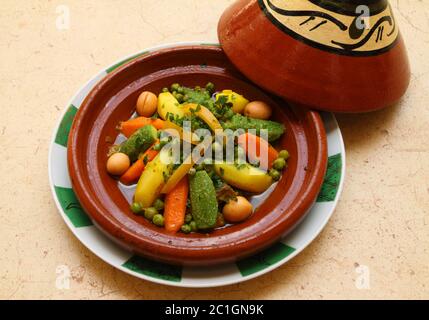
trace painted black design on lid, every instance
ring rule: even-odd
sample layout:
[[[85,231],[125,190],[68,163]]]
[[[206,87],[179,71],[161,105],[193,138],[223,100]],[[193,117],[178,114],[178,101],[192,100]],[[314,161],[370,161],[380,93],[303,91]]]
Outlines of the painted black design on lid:
[[[284,32],[296,39],[316,48],[338,54],[354,56],[371,56],[381,54],[388,51],[396,44],[399,33],[392,11],[386,0],[267,0],[258,0],[260,7],[271,22]]]

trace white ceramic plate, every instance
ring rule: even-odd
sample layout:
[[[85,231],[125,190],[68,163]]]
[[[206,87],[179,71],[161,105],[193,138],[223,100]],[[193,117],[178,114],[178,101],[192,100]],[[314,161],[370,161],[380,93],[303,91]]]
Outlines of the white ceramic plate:
[[[94,77],[78,91],[64,111],[58,124],[54,130],[49,153],[49,172],[50,184],[54,199],[59,211],[65,222],[76,237],[90,250],[107,263],[129,274],[149,281],[167,285],[183,287],[211,287],[227,285],[242,282],[260,276],[277,268],[293,258],[315,239],[327,223],[334,211],[341,193],[345,175],[345,151],[342,136],[335,118],[331,113],[322,113],[328,141],[328,169],[322,189],[316,202],[304,220],[284,239],[265,251],[239,262],[220,266],[201,268],[180,267],[163,264],[136,256],[115,244],[93,225],[92,221],[82,209],[73,191],[71,184],[67,166],[67,144],[68,136],[73,119],[84,98],[99,81],[105,76],[121,65],[137,57],[157,50],[180,45],[214,45],[205,43],[188,42],[171,44],[150,48],[125,58],[103,70]]]

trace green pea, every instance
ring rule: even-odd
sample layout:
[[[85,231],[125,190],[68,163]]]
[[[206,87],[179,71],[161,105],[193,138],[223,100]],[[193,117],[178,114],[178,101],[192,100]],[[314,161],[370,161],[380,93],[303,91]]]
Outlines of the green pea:
[[[198,228],[197,225],[195,221],[191,221],[189,224],[189,227],[190,225],[192,231],[195,232],[199,229]]]
[[[279,153],[279,158],[282,158],[286,160],[289,159],[290,156],[288,151],[286,150],[281,150]]]
[[[207,82],[206,89],[209,93],[214,93],[215,89],[215,85],[213,83],[209,82],[208,84]]]
[[[160,151],[162,147],[160,143],[158,143],[154,145],[153,148],[154,151]]]
[[[133,203],[130,208],[131,208],[131,209],[134,214],[138,214],[142,212],[143,210],[142,205],[139,203]]]
[[[169,89],[166,87],[165,86],[162,90],[163,93],[169,92]]]
[[[273,168],[279,171],[283,170],[286,166],[286,160],[283,158],[279,158],[275,160],[273,164]]]
[[[185,218],[185,222],[188,223],[190,223],[192,221],[193,217],[191,214],[186,214]]]
[[[180,94],[184,94],[184,90],[185,91],[183,87],[179,87],[177,90],[178,93]]]
[[[183,102],[187,102],[189,99],[189,95],[185,94],[183,97]]]
[[[153,207],[157,210],[163,210],[164,208],[164,202],[160,199],[158,199],[154,202]]]
[[[178,91],[179,87],[180,89],[180,84],[176,83],[175,83],[171,85],[171,91]]]
[[[164,217],[160,214],[156,214],[155,216],[154,214],[152,221],[156,226],[163,227],[164,225]]]
[[[194,176],[196,173],[196,169],[195,168],[191,168],[188,173],[190,176]]]
[[[175,97],[178,101],[179,103],[183,103],[184,99],[184,98],[183,94],[177,93],[175,96]]]
[[[154,216],[158,214],[158,210],[153,207],[151,207],[144,210],[144,217],[149,220],[153,220]]]
[[[280,180],[281,175],[280,172],[275,169],[271,169],[269,173],[269,175],[274,179],[272,180],[276,181]]]
[[[186,234],[189,234],[192,230],[190,226],[191,225],[185,224],[181,227],[181,231]]]

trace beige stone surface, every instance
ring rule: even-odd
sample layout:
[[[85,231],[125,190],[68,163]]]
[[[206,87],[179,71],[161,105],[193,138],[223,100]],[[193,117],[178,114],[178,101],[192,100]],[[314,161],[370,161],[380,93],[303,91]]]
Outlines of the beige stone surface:
[[[52,131],[71,96],[96,72],[123,56],[153,45],[175,41],[205,40],[216,41],[216,27],[219,16],[232,0],[129,0],[68,1],[2,0],[0,14],[0,141],[1,148],[0,183],[0,298],[11,299],[30,298],[53,299],[138,299],[191,298],[232,299],[405,298],[429,298],[429,106],[429,0],[404,0],[391,2],[407,43],[412,67],[411,87],[403,99],[396,107],[370,114],[337,116],[345,139],[348,158],[346,184],[339,206],[330,222],[318,238],[294,260],[271,273],[245,283],[219,288],[202,290],[173,288],[154,284],[134,278],[115,269],[92,254],[72,235],[57,212],[49,188],[47,169],[48,149]],[[56,289],[56,267],[64,264],[73,271],[70,290]],[[70,29],[61,31],[56,28],[58,5],[66,5],[70,11]],[[370,273],[370,289],[360,289],[354,284],[359,276],[355,268],[360,265],[367,266]]]

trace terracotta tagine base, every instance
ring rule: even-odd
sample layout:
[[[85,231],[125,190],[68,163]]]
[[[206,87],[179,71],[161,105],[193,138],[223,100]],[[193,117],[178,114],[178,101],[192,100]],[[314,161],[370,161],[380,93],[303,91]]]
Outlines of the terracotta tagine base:
[[[68,164],[73,188],[81,204],[96,226],[120,245],[142,256],[167,263],[185,265],[210,265],[235,261],[252,255],[270,246],[294,228],[304,217],[315,201],[322,185],[327,165],[327,143],[325,130],[320,115],[316,112],[290,106],[281,99],[268,94],[252,84],[231,64],[221,49],[214,46],[187,46],[161,50],[139,57],[111,73],[98,83],[85,99],[74,120],[70,135],[68,149]],[[285,125],[286,133],[278,142],[278,147],[288,149],[291,155],[288,170],[251,217],[242,223],[216,230],[208,234],[196,233],[187,235],[182,233],[171,234],[131,212],[130,205],[120,190],[117,181],[108,174],[106,168],[107,153],[112,141],[119,134],[115,129],[119,121],[128,120],[133,113],[138,95],[145,90],[160,92],[162,88],[177,82],[190,87],[203,84],[212,81],[218,89],[228,88],[241,93],[251,100],[263,100],[273,107],[273,118]]]

